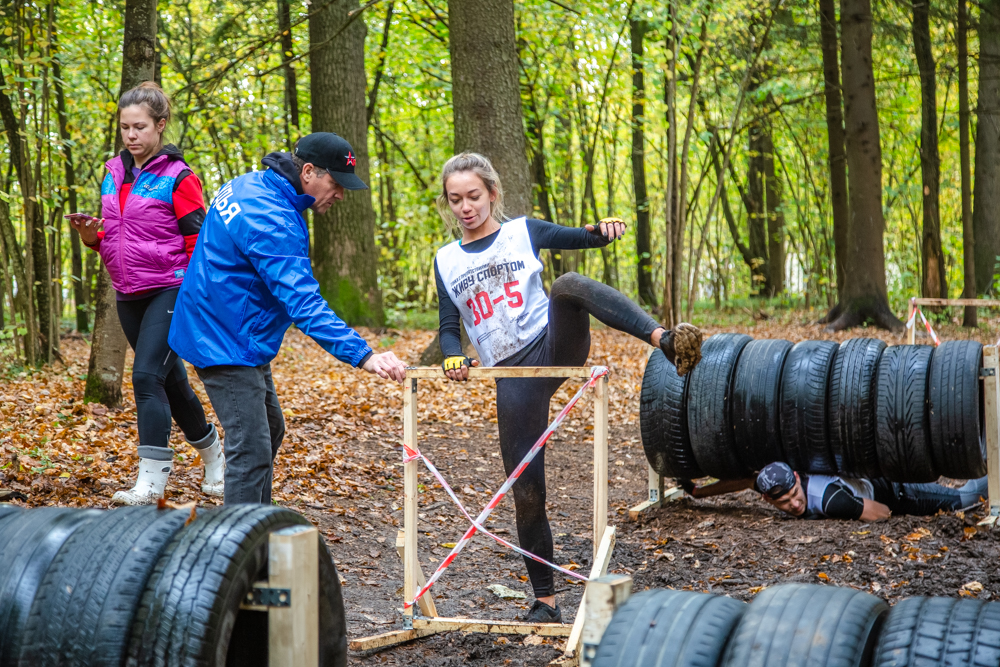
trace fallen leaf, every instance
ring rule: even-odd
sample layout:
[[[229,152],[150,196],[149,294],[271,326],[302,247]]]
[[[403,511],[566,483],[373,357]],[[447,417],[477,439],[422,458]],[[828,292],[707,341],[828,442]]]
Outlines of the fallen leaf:
[[[487,589],[495,594],[499,598],[508,600],[517,599],[526,599],[527,595],[522,592],[514,590],[501,584],[494,584],[487,587]]]
[[[829,581],[829,577],[826,573],[822,572],[821,572],[817,574],[818,578],[824,581]]]
[[[984,587],[983,584],[977,581],[966,582],[961,589],[969,592],[976,593],[983,591]]]
[[[920,527],[912,532],[906,535],[904,539],[912,542],[914,541],[918,541],[923,538],[932,536],[931,531],[923,527]]]
[[[446,542],[444,543],[440,543],[439,546],[445,548],[452,549],[456,547],[457,543],[450,542]]]
[[[967,526],[963,528],[964,532],[965,539],[970,539],[977,534],[978,530],[973,526]]]
[[[535,646],[541,645],[545,643],[544,638],[538,635],[529,635],[524,638],[523,643],[524,645]]]

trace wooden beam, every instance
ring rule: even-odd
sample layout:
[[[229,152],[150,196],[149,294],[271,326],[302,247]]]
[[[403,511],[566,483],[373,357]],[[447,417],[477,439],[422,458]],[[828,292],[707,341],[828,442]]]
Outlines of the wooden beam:
[[[423,616],[434,617],[438,616],[432,594],[429,590],[417,601]],[[406,561],[405,554],[405,531],[397,531],[396,548],[398,553],[403,561],[405,566]],[[417,568],[415,574],[417,588],[424,587],[426,581],[425,577],[419,565],[419,559],[417,559]]]
[[[594,410],[594,477],[593,496],[594,500],[593,515],[593,528],[594,552],[596,556],[598,548],[598,541],[604,534],[607,523],[608,499],[608,376],[605,375],[595,383]]]
[[[469,379],[506,378],[585,378],[590,379],[592,367],[478,367],[469,369]],[[441,367],[409,367],[406,371],[406,378],[425,379],[447,379]]]
[[[571,625],[559,623],[533,623],[517,621],[500,621],[458,618],[438,617],[433,619],[423,618],[413,618],[414,629],[429,630],[436,632],[459,631],[469,633],[511,634],[560,637],[569,636],[571,631]]]
[[[991,516],[1000,514],[1000,421],[998,417],[1000,386],[1000,362],[997,346],[984,346],[983,351],[985,428],[987,445],[986,452],[988,475],[988,502]]]
[[[403,643],[431,635],[436,634],[437,630],[425,629],[410,629],[406,630],[394,630],[376,635],[353,640],[349,644],[349,650],[358,652],[378,649]]]
[[[269,663],[270,667],[319,667],[319,595],[318,572],[319,565],[318,532],[314,526],[294,526],[273,532],[269,537],[269,584],[270,588],[289,589],[291,597],[289,607],[268,607]]]
[[[592,566],[589,579],[592,580],[606,575],[613,551],[616,539],[616,530],[614,526],[608,526],[605,530]],[[567,641],[564,656],[570,658],[579,659],[584,621],[586,617],[586,595],[583,596],[573,624],[572,631]]]
[[[598,646],[615,612],[630,596],[632,588],[632,577],[625,575],[607,575],[588,582],[585,594],[587,600],[585,616],[582,633],[582,649],[579,657],[580,667],[590,667],[596,655]]]
[[[636,521],[640,514],[650,509],[659,508],[665,503],[678,500],[684,496],[684,490],[680,487],[671,487],[662,492],[662,500],[658,501],[645,501],[636,505],[629,509],[628,516],[631,521]]]
[[[937,306],[958,306],[993,307],[1000,307],[1000,300],[992,299],[977,299],[959,298],[955,299],[933,298],[924,298],[918,297],[911,300],[918,305]]]
[[[414,460],[404,464],[404,592],[404,603],[410,603],[417,591],[416,573],[419,569],[417,545],[418,519],[417,515],[418,505],[417,470],[418,460]],[[417,448],[417,379],[408,377],[404,383],[403,402],[403,444],[414,450]],[[413,607],[404,608],[404,616],[413,617]]]

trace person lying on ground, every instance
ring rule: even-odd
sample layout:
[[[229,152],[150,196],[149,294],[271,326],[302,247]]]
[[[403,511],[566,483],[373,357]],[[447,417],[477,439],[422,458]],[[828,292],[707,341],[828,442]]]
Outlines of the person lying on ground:
[[[278,352],[285,333],[292,323],[341,361],[387,379],[403,382],[406,366],[391,352],[376,355],[358,333],[346,325],[329,307],[312,272],[308,226],[301,213],[309,208],[319,215],[344,198],[344,191],[368,189],[355,173],[355,155],[349,143],[336,134],[320,132],[301,138],[292,154],[273,152],[261,160],[266,169],[245,174],[226,183],[214,197],[177,299],[169,337],[171,348],[196,368],[225,433],[225,503],[271,503],[273,462],[284,436],[284,421],[273,383],[270,364]]]
[[[893,514],[925,516],[936,514],[939,510],[950,511],[963,510],[979,504],[987,494],[987,477],[971,480],[958,489],[934,483],[913,484],[892,482],[882,478],[867,479],[800,473],[794,471],[784,462],[775,462],[765,466],[758,475],[755,488],[766,502],[789,515],[805,519],[818,519],[822,518],[876,521],[888,518]]]
[[[171,115],[170,100],[159,86],[151,81],[124,92],[119,102],[119,128],[125,149],[105,164],[107,171],[101,186],[102,218],[98,220],[76,212],[67,217],[85,245],[99,253],[115,288],[117,315],[128,342],[134,352],[132,379],[136,408],[139,464],[137,480],[133,488],[114,492],[111,503],[119,505],[145,505],[163,497],[175,454],[168,444],[173,419],[204,462],[203,493],[223,496],[224,460],[215,426],[207,422],[203,406],[189,384],[185,366],[168,345],[167,338],[176,298],[205,215],[201,183],[176,147],[162,140]]]
[[[547,296],[542,286],[540,249],[581,249],[605,247],[623,235],[626,225],[619,219],[609,219],[577,229],[522,217],[510,220],[504,216],[502,187],[497,172],[486,156],[466,152],[451,158],[443,167],[438,207],[447,226],[460,228],[461,239],[438,249],[434,265],[439,301],[439,334],[446,376],[455,382],[468,379],[468,367],[479,364],[463,354],[459,328],[463,322],[484,366],[579,366],[586,363],[590,352],[590,317],[661,349],[683,375],[700,360],[701,332],[688,323],[669,331],[628,298],[609,286],[572,272],[555,279]],[[551,397],[564,380],[559,378],[496,379],[500,447],[506,472],[509,476],[547,427]],[[551,562],[553,557],[553,541],[545,509],[544,448],[513,486],[519,546]],[[536,601],[524,620],[535,622],[561,622],[561,609],[556,605],[553,573],[549,566],[524,558]]]

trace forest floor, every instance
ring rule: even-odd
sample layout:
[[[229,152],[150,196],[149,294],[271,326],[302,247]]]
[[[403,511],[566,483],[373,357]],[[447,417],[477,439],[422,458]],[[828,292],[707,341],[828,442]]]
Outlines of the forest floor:
[[[611,572],[631,574],[635,590],[665,586],[721,593],[747,601],[763,588],[786,580],[853,586],[891,601],[913,595],[976,596],[984,600],[1000,595],[1000,573],[992,565],[1000,556],[1000,531],[977,526],[980,512],[942,514],[932,517],[896,517],[881,523],[790,520],[748,491],[704,500],[685,498],[630,522],[626,510],[644,499],[647,473],[639,436],[638,403],[643,369],[650,347],[617,333],[595,328],[590,363],[610,366],[610,521],[619,527]],[[293,330],[273,365],[274,379],[287,422],[287,435],[275,467],[275,499],[307,516],[324,534],[343,579],[349,633],[352,639],[401,627],[402,566],[393,546],[401,520],[401,402],[398,388],[336,362],[305,336]],[[130,382],[124,383],[125,407],[116,411],[81,403],[89,344],[77,335],[62,339],[63,364],[33,374],[8,369],[0,384],[0,491],[14,492],[14,503],[108,507],[112,492],[129,486],[135,470],[135,413]],[[449,384],[443,381],[420,381],[419,446],[440,469],[471,512],[481,508],[504,478],[498,451],[494,387],[490,381]],[[588,572],[592,553],[592,395],[588,392],[547,446],[548,504],[558,563]],[[525,613],[532,598],[520,558],[484,537],[476,537],[432,590],[440,615],[511,620]],[[351,654],[351,665],[544,665],[560,653],[559,639],[449,633],[368,655]],[[864,328],[827,336],[807,312],[791,311],[769,313],[737,309],[695,318],[707,333],[742,331],[759,338],[836,339],[873,335],[895,344],[901,337]],[[426,574],[433,570],[467,526],[445,493],[421,470],[420,561]],[[167,494],[170,501],[212,503],[202,492],[194,454],[176,430],[172,442],[178,457]],[[434,332],[392,330],[379,334],[363,332],[374,348],[393,350],[408,363],[415,363]],[[584,587],[561,575],[557,577],[559,603],[567,621],[572,619]],[[515,536],[511,499],[503,501],[490,524],[503,536]],[[486,588],[498,583],[525,594],[526,600],[502,600]],[[553,400],[553,414],[576,391],[580,382],[568,381]],[[1000,319],[971,334],[988,344],[997,340]],[[944,340],[971,336],[956,325],[943,324],[938,331]],[[209,408],[199,381],[191,382]]]

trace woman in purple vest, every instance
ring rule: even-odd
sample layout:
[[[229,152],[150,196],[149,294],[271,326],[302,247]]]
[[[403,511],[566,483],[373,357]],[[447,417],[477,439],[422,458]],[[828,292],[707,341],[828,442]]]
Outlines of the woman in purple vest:
[[[170,118],[170,101],[159,86],[148,81],[126,92],[119,101],[120,130],[126,150],[106,163],[107,173],[102,184],[102,221],[75,215],[70,220],[86,245],[100,253],[117,293],[117,311],[126,337],[135,354],[132,378],[137,409],[139,468],[137,484],[131,489],[116,492],[111,500],[117,504],[150,504],[163,496],[173,457],[169,444],[172,419],[176,421],[189,443],[196,449],[205,465],[203,492],[222,497],[225,463],[215,426],[207,423],[202,405],[188,383],[185,366],[166,343],[176,297],[205,214],[201,184],[176,147],[163,144],[163,132]]]

